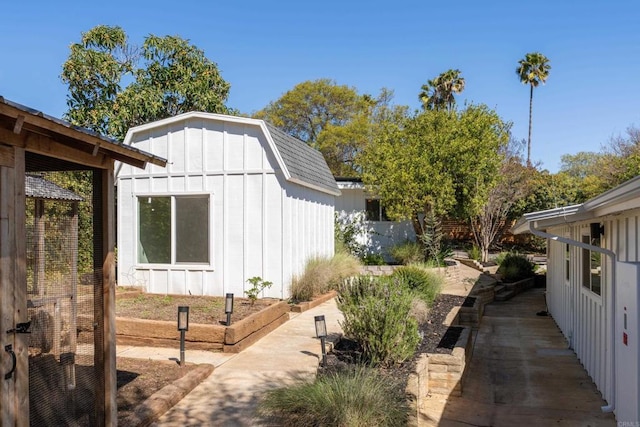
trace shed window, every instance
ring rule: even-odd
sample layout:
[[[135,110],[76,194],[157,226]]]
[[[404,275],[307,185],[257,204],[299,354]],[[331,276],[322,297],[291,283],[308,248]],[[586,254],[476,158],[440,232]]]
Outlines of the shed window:
[[[583,287],[587,288],[596,294],[601,296],[601,277],[602,273],[601,268],[601,261],[602,253],[591,251],[586,249],[582,249],[582,279]],[[594,238],[587,235],[582,236],[582,242],[596,246],[600,246],[600,237]]]
[[[366,220],[371,221],[389,221],[389,220],[386,214],[386,209],[381,203],[379,199],[366,199]]]
[[[565,277],[567,284],[570,280],[570,245],[566,243],[565,254]]]
[[[138,197],[139,217],[139,239],[138,262],[145,263],[169,264],[174,263],[209,263],[209,196],[168,196],[166,197]]]

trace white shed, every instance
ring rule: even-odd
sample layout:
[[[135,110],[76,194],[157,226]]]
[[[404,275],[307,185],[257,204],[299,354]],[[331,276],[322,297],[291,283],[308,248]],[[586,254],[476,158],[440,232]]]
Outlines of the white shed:
[[[336,200],[336,211],[339,217],[351,220],[362,215],[364,229],[358,239],[361,244],[365,245],[368,254],[380,254],[388,261],[394,261],[389,252],[394,245],[400,244],[408,240],[415,241],[416,237],[411,221],[392,221],[387,218],[384,206],[376,195],[367,192],[361,179],[357,178],[336,178],[341,194]]]
[[[142,170],[122,164],[116,170],[118,214],[118,285],[141,286],[151,293],[223,296],[227,292],[243,297],[249,286],[247,279],[257,276],[274,284],[262,296],[287,299],[292,276],[301,272],[309,257],[320,255],[332,256],[334,249],[334,201],[340,192],[322,154],[262,120],[207,113],[192,112],[130,129],[123,143],[167,159],[167,168],[151,165]]]
[[[516,233],[529,232],[548,239],[548,258],[546,299],[550,313],[608,404],[603,410],[614,411],[619,424],[636,425],[640,417],[640,318],[638,314],[640,299],[638,288],[640,281],[640,176],[579,205],[526,214],[513,228]]]

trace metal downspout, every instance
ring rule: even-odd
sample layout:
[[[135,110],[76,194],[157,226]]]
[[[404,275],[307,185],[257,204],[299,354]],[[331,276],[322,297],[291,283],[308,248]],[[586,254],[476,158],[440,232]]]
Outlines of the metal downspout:
[[[615,316],[616,280],[616,254],[610,250],[571,239],[542,231],[535,228],[532,220],[528,222],[530,232],[537,236],[575,246],[609,256],[612,260],[611,277],[612,279],[610,308],[611,318],[610,349],[611,347],[611,391],[612,395],[610,404],[600,408],[604,412],[611,412],[615,411],[616,389],[615,358],[616,357],[615,338],[616,323]]]

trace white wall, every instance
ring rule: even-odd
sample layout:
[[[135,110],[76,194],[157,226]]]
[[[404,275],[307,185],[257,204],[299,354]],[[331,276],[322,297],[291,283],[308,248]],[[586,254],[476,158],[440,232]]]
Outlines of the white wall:
[[[132,146],[168,159],[166,170],[152,165],[142,170],[123,165],[118,175],[118,284],[144,286],[148,292],[165,294],[222,295],[229,292],[241,297],[250,286],[246,280],[257,275],[274,284],[262,296],[288,298],[291,275],[299,272],[307,257],[313,254],[333,254],[333,209],[334,197],[284,180],[281,170],[259,126],[208,119],[189,119],[141,132],[132,138]],[[210,246],[211,262],[207,265],[154,265],[137,263],[137,196],[159,196],[180,194],[205,194],[210,196]]]
[[[366,245],[369,253],[382,254],[388,261],[392,261],[389,251],[393,246],[402,243],[407,240],[415,241],[415,234],[411,222],[407,221],[398,222],[390,221],[365,221],[365,231],[358,239],[360,243]],[[342,194],[336,198],[335,207],[336,211],[341,215],[351,216],[355,214],[360,214],[364,215],[366,206],[366,199],[371,197],[365,192],[363,188],[341,188]]]
[[[550,233],[580,241],[582,235],[589,235],[589,222],[601,221],[605,231],[601,241],[601,246],[614,252],[618,262],[614,263],[610,256],[602,255],[602,273],[603,283],[601,297],[582,287],[581,248],[570,246],[570,281],[565,280],[565,244],[555,241],[549,241],[549,249],[547,281],[547,299],[549,310],[557,324],[605,399],[609,402],[615,397],[616,405],[616,416],[619,421],[635,421],[640,412],[640,383],[638,377],[640,373],[640,358],[638,346],[640,324],[637,312],[639,308],[638,288],[640,277],[640,212],[636,210],[619,215],[550,229]],[[615,364],[612,358],[612,339],[616,350]],[[628,335],[628,345],[622,343],[623,332]],[[616,279],[615,302],[613,285],[614,274]],[[624,316],[627,312],[627,329],[624,328]],[[615,331],[612,335],[614,317],[615,321]]]

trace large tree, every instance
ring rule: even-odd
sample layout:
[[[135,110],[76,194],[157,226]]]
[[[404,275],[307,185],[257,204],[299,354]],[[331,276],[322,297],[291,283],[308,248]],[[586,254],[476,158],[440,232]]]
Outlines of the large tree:
[[[227,114],[230,110],[225,106],[230,86],[221,76],[216,64],[207,58],[204,52],[180,37],[172,36],[159,37],[154,35],[147,36],[140,48],[130,44],[124,30],[119,27],[100,25],[82,34],[81,41],[71,45],[69,57],[63,66],[61,78],[69,87],[67,99],[68,111],[65,116],[72,123],[121,140],[130,127],[194,110]]]
[[[422,86],[419,96],[423,109],[446,109],[449,111],[453,110],[455,103],[455,99],[454,95],[462,92],[465,87],[465,80],[461,75],[461,71],[457,69],[449,69],[428,82]]]
[[[411,220],[417,235],[421,236],[423,232],[422,215],[431,212],[437,216],[449,216],[467,219],[478,212],[484,204],[490,188],[497,178],[501,160],[500,152],[509,139],[509,124],[503,122],[496,112],[483,105],[471,105],[461,111],[426,110],[401,122],[387,122],[357,159],[363,170],[363,180],[366,186],[377,194],[385,205],[389,216],[395,220]]]
[[[548,58],[539,52],[534,52],[526,54],[524,59],[519,60],[519,65],[516,71],[521,82],[530,86],[529,121],[527,148],[527,165],[530,166],[532,122],[533,89],[541,83],[544,84],[548,77],[551,68]]]
[[[264,119],[322,152],[333,174],[337,176],[357,176],[361,173],[354,159],[362,149],[373,137],[379,124],[384,121],[397,119],[405,114],[407,108],[390,105],[394,93],[383,88],[377,98],[366,94],[361,96],[355,88],[339,84],[329,79],[320,79],[313,81],[306,81],[299,84],[255,114],[254,117]]]

